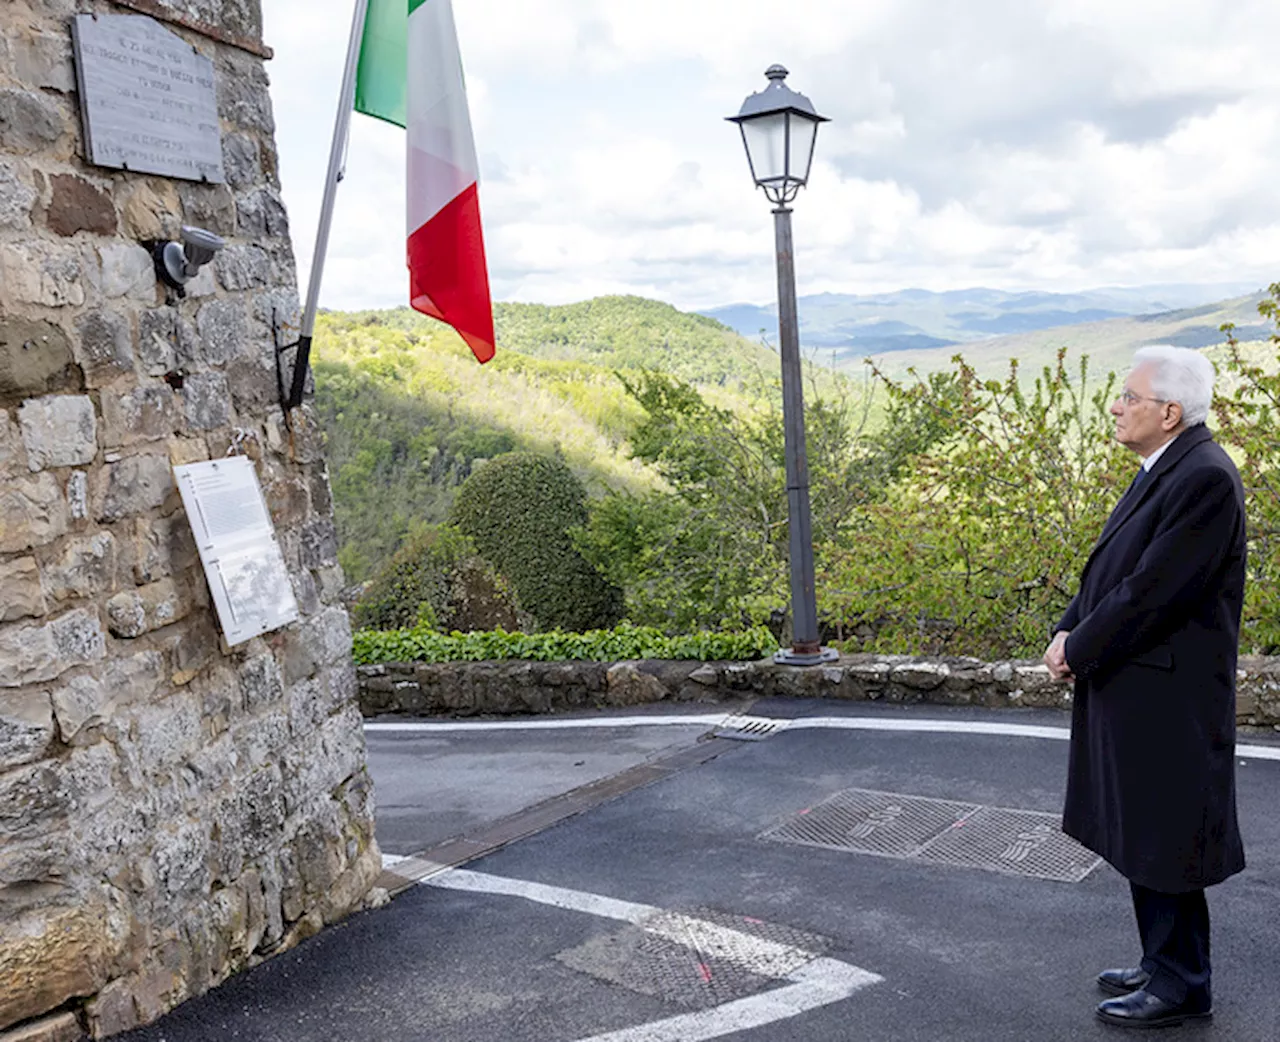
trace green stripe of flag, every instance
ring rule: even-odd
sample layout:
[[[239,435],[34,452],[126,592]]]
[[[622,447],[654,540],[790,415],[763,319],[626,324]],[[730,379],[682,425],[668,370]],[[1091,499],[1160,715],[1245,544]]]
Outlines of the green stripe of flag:
[[[406,103],[407,61],[407,22],[409,13],[427,0],[369,0],[358,61],[354,106],[356,111],[385,120],[401,127],[407,126]]]

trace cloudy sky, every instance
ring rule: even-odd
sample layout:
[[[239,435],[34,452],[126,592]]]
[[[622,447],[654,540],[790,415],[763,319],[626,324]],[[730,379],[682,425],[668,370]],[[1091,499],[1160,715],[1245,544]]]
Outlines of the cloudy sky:
[[[481,201],[494,297],[557,304],[605,293],[636,293],[691,308],[774,298],[772,226],[768,203],[752,186],[736,128],[724,122],[776,61],[791,69],[790,84],[833,121],[820,130],[813,176],[794,211],[800,293],[967,287],[1070,289],[1155,283],[1269,282],[1280,278],[1280,5],[1269,0],[685,0],[453,0],[481,168]],[[283,182],[302,279],[308,270],[353,0],[263,0]],[[357,115],[326,268],[322,304],[340,309],[405,303],[403,131]]]

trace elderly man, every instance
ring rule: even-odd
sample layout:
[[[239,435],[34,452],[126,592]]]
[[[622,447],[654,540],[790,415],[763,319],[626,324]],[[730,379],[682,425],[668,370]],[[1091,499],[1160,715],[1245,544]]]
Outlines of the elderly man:
[[[1204,889],[1244,869],[1244,852],[1237,824],[1234,770],[1236,660],[1246,557],[1244,495],[1236,468],[1206,427],[1215,371],[1204,357],[1189,349],[1155,345],[1138,351],[1122,393],[1111,407],[1117,440],[1142,458],[1142,466],[1109,518],[1083,570],[1078,593],[1057,625],[1043,660],[1055,678],[1075,681],[1064,831],[1109,861],[1130,883],[1143,954],[1139,967],[1102,971],[1097,984],[1113,997],[1096,1007],[1101,1020],[1123,1027],[1153,1027],[1211,1016],[1209,915]]]

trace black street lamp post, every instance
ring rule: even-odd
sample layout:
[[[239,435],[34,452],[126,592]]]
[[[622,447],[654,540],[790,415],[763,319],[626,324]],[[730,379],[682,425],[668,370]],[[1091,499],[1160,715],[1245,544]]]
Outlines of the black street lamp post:
[[[815,665],[837,658],[835,650],[821,648],[817,618],[801,366],[798,327],[790,203],[808,180],[818,125],[829,120],[817,113],[809,99],[784,85],[788,70],[775,64],[765,72],[770,85],[746,98],[738,115],[727,118],[739,125],[754,181],[774,204],[778,283],[779,328],[788,501],[790,574],[793,632],[792,647],[777,653],[775,661],[793,665]]]

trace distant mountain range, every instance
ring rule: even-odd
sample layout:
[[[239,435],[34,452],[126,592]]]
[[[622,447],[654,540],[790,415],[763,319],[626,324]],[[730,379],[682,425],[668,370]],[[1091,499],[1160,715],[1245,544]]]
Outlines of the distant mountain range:
[[[1174,284],[1102,289],[1070,293],[1014,292],[980,288],[941,292],[912,289],[883,294],[861,295],[823,293],[798,299],[801,345],[819,361],[829,361],[841,369],[865,358],[903,352],[915,356],[938,349],[1056,330],[1063,336],[1062,328],[1149,315],[1163,329],[1165,317],[1176,312],[1178,329],[1169,331],[1187,346],[1208,346],[1222,340],[1216,325],[1205,322],[1195,326],[1193,310],[1203,308],[1203,318],[1216,317],[1225,304],[1224,298],[1238,298],[1259,289],[1246,282],[1192,285]],[[777,305],[732,304],[700,312],[727,325],[744,336],[777,344]]]

